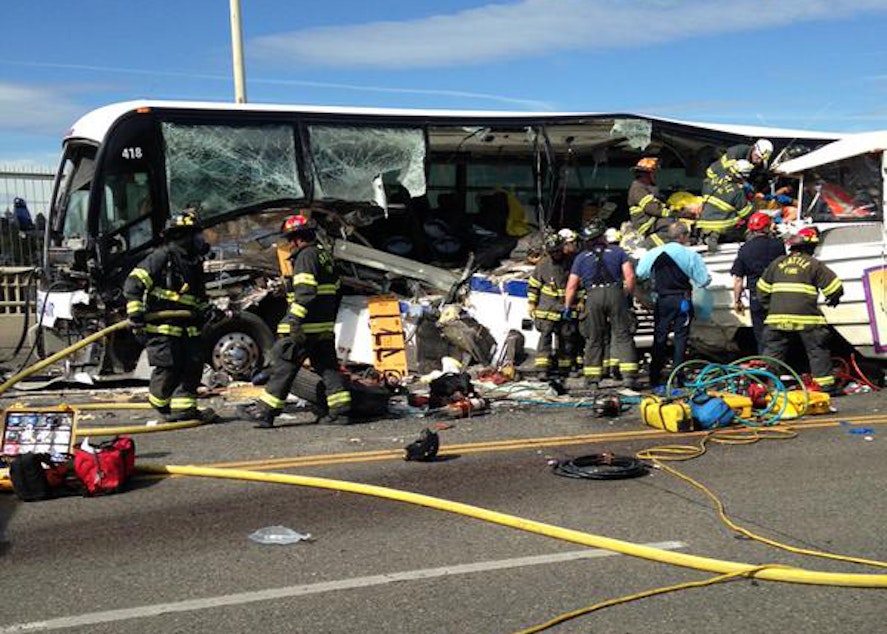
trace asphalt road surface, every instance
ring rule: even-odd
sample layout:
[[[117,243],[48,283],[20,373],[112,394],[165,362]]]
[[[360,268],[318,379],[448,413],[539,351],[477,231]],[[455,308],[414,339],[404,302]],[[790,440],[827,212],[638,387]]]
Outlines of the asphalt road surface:
[[[68,497],[28,505],[2,494],[4,590],[0,599],[0,633],[56,630],[104,632],[492,633],[516,632],[578,608],[664,586],[708,579],[716,575],[596,549],[421,506],[350,493],[298,486],[177,476],[140,478],[128,492],[100,498]],[[635,410],[615,420],[596,419],[583,410],[511,410],[459,421],[441,433],[441,457],[433,463],[403,462],[400,450],[431,420],[399,419],[342,427],[305,425],[308,416],[296,414],[280,430],[260,431],[241,421],[135,437],[140,465],[234,465],[246,469],[331,478],[429,495],[567,528],[678,552],[749,564],[782,564],[816,570],[878,575],[879,568],[802,556],[739,537],[720,521],[709,499],[688,484],[658,469],[641,478],[603,481],[569,479],[554,475],[548,461],[607,451],[623,455],[666,443],[690,444],[699,438],[659,434],[642,426]],[[797,438],[738,446],[710,445],[706,454],[676,466],[717,493],[735,522],[756,533],[794,546],[887,561],[884,490],[887,486],[887,399],[875,394],[837,399],[837,413],[799,422]],[[633,601],[576,618],[546,631],[559,633],[883,632],[887,626],[887,590],[822,586],[742,579]],[[277,524],[312,536],[312,540],[288,545],[262,545],[247,538],[255,530]],[[82,425],[143,424],[149,412],[95,413]],[[75,401],[81,397],[66,395],[43,399]]]

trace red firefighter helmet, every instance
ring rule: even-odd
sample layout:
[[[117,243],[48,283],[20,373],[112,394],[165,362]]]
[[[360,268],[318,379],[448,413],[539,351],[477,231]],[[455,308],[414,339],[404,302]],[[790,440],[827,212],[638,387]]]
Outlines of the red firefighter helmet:
[[[796,247],[802,247],[808,245],[815,245],[820,242],[819,231],[814,227],[805,227],[800,229],[796,235],[791,236],[787,242],[789,248]]]
[[[762,211],[758,211],[751,215],[748,221],[747,226],[750,231],[763,231],[767,229],[771,226],[773,221],[770,215]]]
[[[316,223],[301,212],[288,216],[284,221],[281,228],[281,232],[286,239],[298,233],[313,231],[316,230]]]

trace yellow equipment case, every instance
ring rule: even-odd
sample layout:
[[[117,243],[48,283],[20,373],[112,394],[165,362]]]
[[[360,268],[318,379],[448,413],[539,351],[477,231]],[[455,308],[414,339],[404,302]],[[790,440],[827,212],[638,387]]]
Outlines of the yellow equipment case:
[[[684,400],[663,399],[656,396],[647,396],[642,399],[640,405],[641,418],[647,426],[672,432],[687,432],[695,430],[690,407]]]
[[[792,390],[787,392],[788,404],[781,418],[784,419],[793,419],[798,418],[803,415],[816,415],[829,413],[830,409],[830,396],[824,392],[807,391],[807,404],[806,411],[804,405],[805,399],[803,390]],[[772,410],[776,414],[781,410],[783,405],[781,396],[775,404]]]

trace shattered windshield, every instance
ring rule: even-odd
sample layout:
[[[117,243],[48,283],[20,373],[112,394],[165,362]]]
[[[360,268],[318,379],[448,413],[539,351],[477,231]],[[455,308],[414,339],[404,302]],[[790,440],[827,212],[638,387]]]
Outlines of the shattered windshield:
[[[248,127],[162,123],[170,204],[171,209],[179,209],[198,203],[204,218],[216,216],[229,211],[280,199],[299,199],[305,196],[300,183],[294,129],[287,125],[271,125]]]
[[[344,126],[309,126],[310,148],[315,170],[315,197],[364,202],[378,200],[374,180],[381,176],[385,183],[400,183],[414,199],[426,193],[425,161],[426,151],[425,135],[421,129],[375,128]]]
[[[869,153],[818,167],[805,174],[803,199],[801,205],[805,216],[811,217],[816,222],[844,222],[856,220],[881,220],[883,216],[882,201],[883,197],[882,180],[880,175],[881,153]]]

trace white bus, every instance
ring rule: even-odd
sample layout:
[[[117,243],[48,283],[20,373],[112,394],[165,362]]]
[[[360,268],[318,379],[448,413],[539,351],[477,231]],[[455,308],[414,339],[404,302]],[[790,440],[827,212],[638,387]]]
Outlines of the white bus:
[[[380,109],[186,102],[138,101],[109,105],[82,116],[65,136],[47,232],[45,270],[55,333],[76,339],[124,316],[121,285],[128,272],[158,241],[169,211],[198,203],[216,258],[207,266],[208,287],[234,315],[206,331],[207,357],[216,368],[242,378],[260,366],[284,307],[275,242],[280,220],[298,206],[310,208],[335,244],[345,283],[355,295],[394,292],[411,298],[420,288],[445,295],[457,285],[468,261],[488,272],[516,250],[516,227],[580,227],[585,216],[606,213],[612,226],[627,218],[626,193],[632,178],[630,167],[644,154],[660,157],[659,186],[664,190],[700,191],[706,167],[728,146],[767,136],[781,149],[800,154],[838,139],[834,134],[742,126],[698,124],[633,114],[605,113],[545,113]],[[76,361],[99,374],[123,375],[136,369],[139,350],[125,334]],[[882,250],[883,187],[869,215],[838,224],[866,239],[875,236]],[[719,309],[733,303],[715,291],[715,327],[726,346],[734,346],[745,323]],[[500,341],[514,324],[516,311],[506,316],[486,313],[478,317]],[[649,335],[648,323],[642,322],[639,342]],[[859,346],[860,337],[844,337]],[[731,250],[717,256],[726,262]]]

